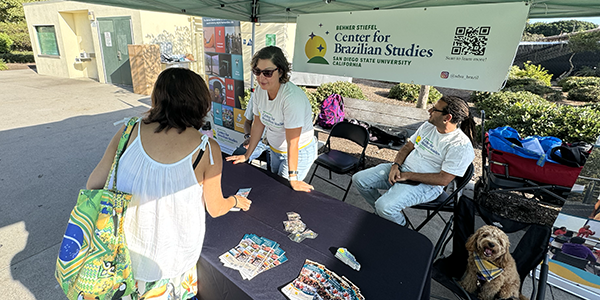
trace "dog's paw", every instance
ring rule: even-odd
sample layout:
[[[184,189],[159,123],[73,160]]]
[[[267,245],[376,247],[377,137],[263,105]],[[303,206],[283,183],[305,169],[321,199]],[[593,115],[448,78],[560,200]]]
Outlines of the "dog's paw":
[[[471,280],[462,280],[458,283],[468,292],[471,293],[475,292],[475,291],[477,288],[476,282]]]

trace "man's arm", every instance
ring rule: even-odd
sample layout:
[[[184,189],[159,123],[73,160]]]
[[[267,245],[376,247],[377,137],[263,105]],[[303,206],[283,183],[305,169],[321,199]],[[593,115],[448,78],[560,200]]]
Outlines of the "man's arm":
[[[392,183],[409,180],[415,181],[431,185],[438,185],[445,186],[449,184],[456,176],[441,170],[439,173],[424,173],[402,172],[399,170],[399,166],[404,162],[406,158],[414,149],[414,144],[409,140],[398,152],[395,158],[394,162],[398,163],[393,165],[390,171],[389,178],[390,183]]]
[[[402,147],[398,152],[394,160],[394,163],[391,168],[388,176],[388,180],[392,185],[399,180],[401,172],[399,166],[402,165],[406,158],[414,149],[414,144],[409,139]]]
[[[453,175],[444,171],[440,171],[439,173],[421,173],[405,172],[401,172],[400,177],[398,181],[407,180],[412,180],[431,185],[435,185],[446,186],[456,177]]]

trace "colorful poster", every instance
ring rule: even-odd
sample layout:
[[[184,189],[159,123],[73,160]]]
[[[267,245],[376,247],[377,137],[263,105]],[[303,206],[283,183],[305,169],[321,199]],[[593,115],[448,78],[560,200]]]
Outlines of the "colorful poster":
[[[246,120],[246,119],[244,115],[245,110],[234,108],[233,112],[234,114],[234,126],[235,130],[239,132],[244,133],[244,124]]]
[[[226,101],[227,105],[232,106],[230,107],[235,107],[235,95],[234,80],[232,79],[227,78],[226,80],[225,78],[226,88]]]
[[[222,116],[223,126],[229,129],[234,129],[234,123],[233,110],[232,106],[222,105]]]
[[[212,108],[213,114],[214,119],[213,120],[214,124],[219,126],[223,126],[222,109],[222,104],[220,103],[213,102]]]
[[[242,81],[244,80],[243,73],[242,55],[231,55],[231,59],[232,75],[233,79]]]
[[[222,19],[203,18],[203,23],[205,42],[205,72],[208,78],[208,83],[213,103],[213,128],[215,133],[214,137],[219,143],[223,152],[230,154],[243,142],[243,111],[241,107],[240,97],[244,96],[242,44],[240,22]],[[238,115],[241,115],[242,119],[238,121]]]
[[[209,90],[211,93],[213,103],[214,102],[216,102],[222,104],[226,104],[226,84],[224,79],[219,77],[213,76],[209,78]]]
[[[216,27],[214,28],[215,32],[215,44],[216,52],[221,53],[225,53],[225,32],[224,27]]]
[[[355,77],[481,91],[497,91],[502,87],[512,63],[525,26],[530,6],[524,2],[382,10],[298,15],[293,64],[295,71]]]

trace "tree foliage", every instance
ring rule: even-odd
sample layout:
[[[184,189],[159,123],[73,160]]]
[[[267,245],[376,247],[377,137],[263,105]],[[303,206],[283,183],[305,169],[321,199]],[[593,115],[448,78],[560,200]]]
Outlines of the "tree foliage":
[[[569,42],[568,44],[571,51],[575,53],[589,51],[600,51],[600,31],[595,31],[593,32],[582,32],[575,35],[569,37]]]
[[[534,34],[538,35],[551,36],[558,35],[562,33],[566,33],[583,31],[596,28],[599,26],[594,23],[585,21],[571,20],[563,20],[559,21],[550,23],[538,22],[527,24],[525,30],[529,34]]]
[[[2,0],[0,3],[0,32],[6,33],[14,42],[11,50],[24,51],[31,51],[31,43],[24,14],[23,3],[37,2],[43,0]]]
[[[8,35],[14,43],[11,50],[22,51],[32,51],[31,43],[28,31],[26,22],[22,22],[12,23],[0,23],[0,32]]]
[[[600,31],[595,31],[593,32],[582,32],[575,35],[570,36],[569,39],[568,45],[572,53],[569,59],[570,69],[565,73],[558,77],[561,79],[567,77],[572,73],[574,67],[572,59],[577,53],[589,51],[600,51]]]
[[[0,22],[11,23],[16,23],[25,21],[25,19],[23,7],[23,3],[37,2],[42,0],[2,0],[0,3]]]

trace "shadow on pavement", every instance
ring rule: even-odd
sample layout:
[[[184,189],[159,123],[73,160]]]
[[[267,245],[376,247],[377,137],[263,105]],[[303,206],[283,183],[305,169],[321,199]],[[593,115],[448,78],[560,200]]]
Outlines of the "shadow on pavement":
[[[0,131],[0,189],[3,195],[0,199],[0,231],[14,233],[13,239],[17,241],[17,234],[24,229],[28,232],[27,242],[22,250],[16,242],[11,245],[11,237],[3,236],[3,245],[0,259],[8,262],[11,255],[10,270],[13,280],[18,281],[30,291],[36,299],[64,299],[64,295],[54,279],[55,264],[59,246],[67,224],[70,213],[75,204],[79,189],[84,188],[89,175],[102,156],[110,140],[120,127],[112,126],[114,122],[132,116],[139,115],[145,111],[144,106],[102,114],[73,117],[62,121],[15,129]]]

